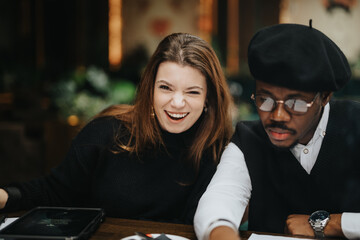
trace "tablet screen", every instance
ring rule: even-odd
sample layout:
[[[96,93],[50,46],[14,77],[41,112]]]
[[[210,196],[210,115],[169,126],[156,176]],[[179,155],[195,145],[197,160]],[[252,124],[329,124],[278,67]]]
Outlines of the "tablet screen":
[[[101,209],[77,208],[36,208],[22,217],[21,217],[0,232],[0,235],[13,235],[46,236],[79,236],[85,231],[89,231],[89,227],[91,227],[99,224],[103,217],[103,213]]]

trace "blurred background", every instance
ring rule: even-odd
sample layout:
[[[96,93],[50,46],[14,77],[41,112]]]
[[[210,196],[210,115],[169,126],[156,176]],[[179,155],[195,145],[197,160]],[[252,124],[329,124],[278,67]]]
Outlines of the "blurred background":
[[[360,3],[356,0],[92,0],[0,0],[0,184],[29,179],[45,174],[62,160],[72,139],[83,125],[95,114],[111,104],[124,103],[132,103],[142,70],[159,42],[167,35],[174,32],[187,32],[201,37],[212,45],[220,60],[236,103],[233,113],[235,121],[257,118],[254,107],[249,99],[253,89],[253,82],[249,74],[246,57],[248,41],[259,28],[273,24],[290,22],[308,25],[311,18],[313,27],[322,31],[340,46],[351,64],[353,76],[349,85],[335,95],[339,98],[360,99]]]

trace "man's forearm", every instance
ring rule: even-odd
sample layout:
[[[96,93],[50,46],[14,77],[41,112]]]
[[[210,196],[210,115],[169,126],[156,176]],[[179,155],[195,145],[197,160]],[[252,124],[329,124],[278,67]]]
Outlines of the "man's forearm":
[[[226,226],[219,226],[212,230],[209,237],[209,240],[240,240],[240,237],[238,232],[234,231],[235,230],[231,228]]]
[[[332,236],[345,237],[342,231],[341,224],[341,218],[342,214],[330,214],[330,219],[327,225],[324,229],[324,232],[325,236]]]
[[[0,209],[3,209],[5,206],[8,199],[8,195],[6,191],[0,188]]]
[[[293,235],[298,235],[315,237],[314,231],[308,221],[310,215],[292,214],[294,215],[289,215],[286,222],[286,233]],[[330,219],[325,228],[324,229],[324,233],[326,237],[344,237],[344,235],[341,228],[341,214],[330,214]]]

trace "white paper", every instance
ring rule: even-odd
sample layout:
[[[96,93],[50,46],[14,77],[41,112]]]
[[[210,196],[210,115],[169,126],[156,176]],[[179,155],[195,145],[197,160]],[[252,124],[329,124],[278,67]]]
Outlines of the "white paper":
[[[17,217],[12,217],[14,218],[6,218],[4,222],[0,225],[0,231],[2,229],[17,219]]]
[[[175,235],[167,234],[165,235],[172,240],[190,240],[187,238]],[[130,236],[125,238],[119,239],[122,240],[141,240],[142,238],[136,235],[132,235],[134,236]],[[161,235],[156,233],[151,233],[151,235],[154,239],[155,238],[159,236]]]
[[[248,237],[248,240],[280,240],[299,240],[300,238],[287,237],[281,236],[268,235],[256,234],[252,233],[249,239]],[[301,238],[301,240],[313,240],[311,239]]]

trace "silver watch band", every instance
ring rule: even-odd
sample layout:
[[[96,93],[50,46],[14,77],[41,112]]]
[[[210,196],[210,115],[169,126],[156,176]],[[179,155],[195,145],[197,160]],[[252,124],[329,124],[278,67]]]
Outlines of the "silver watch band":
[[[315,224],[313,227],[316,239],[317,238],[325,238],[324,229],[323,229],[324,227],[319,224],[320,225]]]
[[[314,231],[315,237],[318,238],[325,238],[324,229],[328,222],[330,218],[330,214],[326,211],[322,210],[320,210],[311,214],[309,218],[309,222]]]

